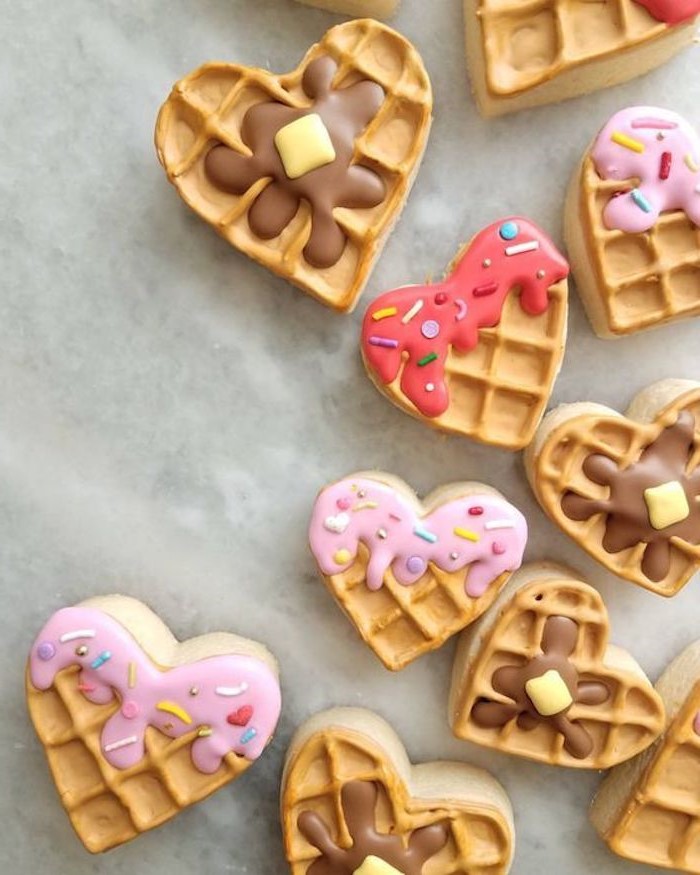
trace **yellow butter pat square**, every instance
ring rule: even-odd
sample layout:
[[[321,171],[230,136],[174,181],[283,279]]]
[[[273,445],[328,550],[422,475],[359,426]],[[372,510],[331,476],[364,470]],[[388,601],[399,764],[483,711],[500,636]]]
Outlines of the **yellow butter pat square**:
[[[644,496],[648,511],[650,523],[655,530],[662,530],[686,519],[690,513],[690,507],[682,484],[678,481],[671,481],[658,486],[649,488],[644,491]]]
[[[363,862],[359,868],[354,871],[353,875],[404,875],[404,874],[386,862],[375,856],[369,855]]]
[[[574,703],[568,687],[558,671],[551,668],[540,677],[530,679],[526,683],[526,693],[541,716],[548,717],[563,712]]]
[[[296,179],[313,170],[333,162],[336,155],[330,135],[319,114],[313,113],[302,117],[280,129],[275,136],[274,141],[286,174],[291,179]]]

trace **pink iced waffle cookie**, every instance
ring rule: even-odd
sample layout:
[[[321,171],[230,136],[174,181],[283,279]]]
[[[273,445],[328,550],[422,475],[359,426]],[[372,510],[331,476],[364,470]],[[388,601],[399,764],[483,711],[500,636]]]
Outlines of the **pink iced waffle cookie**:
[[[527,538],[527,524],[522,514],[495,491],[480,484],[452,484],[434,492],[422,506],[404,483],[382,473],[357,474],[330,485],[320,492],[313,511],[309,534],[311,549],[325,582],[362,636],[389,668],[399,669],[422,653],[437,647],[487,608],[512,571],[520,566]]]
[[[172,800],[177,809],[197,800],[233,778],[262,754],[277,724],[281,702],[275,663],[263,647],[220,632],[179,645],[158,619],[141,603],[117,595],[58,610],[41,630],[31,650],[28,671],[28,701],[37,732],[46,749],[59,791],[79,834],[90,850],[103,850],[153,826],[175,813],[159,799],[152,803],[153,823],[146,818],[131,818],[132,836],[124,833],[134,780],[143,782],[144,801],[166,782],[177,759],[179,772],[172,782],[183,784]],[[101,809],[93,805],[95,798],[109,797],[114,816],[100,819]],[[100,792],[83,793],[92,772]],[[97,766],[81,762],[91,752]]]

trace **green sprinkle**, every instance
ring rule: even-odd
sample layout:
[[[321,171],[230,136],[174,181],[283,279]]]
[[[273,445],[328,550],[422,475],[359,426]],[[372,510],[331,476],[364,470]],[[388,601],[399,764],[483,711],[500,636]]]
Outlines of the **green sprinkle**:
[[[420,368],[430,363],[438,358],[437,353],[432,352],[420,359],[417,363]]]

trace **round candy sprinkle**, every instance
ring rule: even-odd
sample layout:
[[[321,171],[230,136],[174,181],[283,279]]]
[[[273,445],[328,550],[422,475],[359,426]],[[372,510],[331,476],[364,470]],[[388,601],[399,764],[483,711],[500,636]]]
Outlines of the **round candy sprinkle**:
[[[55,647],[52,643],[48,642],[43,642],[38,646],[37,653],[40,660],[46,661],[51,659],[55,655],[56,651]]]
[[[425,388],[426,392],[433,392],[435,388],[435,387],[434,383],[430,382],[426,384]]]
[[[501,542],[495,541],[492,546],[492,550],[495,555],[500,555],[505,554],[506,548]]]
[[[482,263],[483,267],[487,268],[491,266],[492,262],[490,258],[485,258]]]
[[[351,499],[345,497],[341,497],[336,501],[337,507],[341,510],[347,510],[351,505]]]
[[[503,224],[499,230],[499,235],[503,240],[510,241],[516,238],[519,233],[519,228],[516,222],[507,222]]]
[[[126,700],[122,705],[121,712],[123,716],[127,719],[133,719],[138,716],[139,712],[139,706],[135,701],[131,700]]]
[[[483,507],[479,506],[474,506],[469,508],[468,513],[472,516],[478,516],[482,515],[484,511]]]
[[[435,296],[434,300],[437,305],[442,305],[446,303],[448,299],[448,295],[444,292],[438,292]]]
[[[459,557],[459,554],[456,552],[451,552],[450,554],[450,558],[452,561],[456,561]]]
[[[420,574],[424,573],[427,567],[426,562],[420,557],[415,555],[408,558],[406,564],[408,571],[412,574]]]
[[[333,559],[335,563],[340,566],[345,565],[350,561],[352,557],[350,553],[347,549],[339,549],[334,555]]]
[[[387,529],[381,528],[377,530],[377,536],[378,538],[383,540],[387,538],[388,534],[386,530]]]
[[[428,339],[433,339],[439,335],[440,331],[440,326],[438,322],[434,320],[425,320],[421,327],[421,332],[424,337]]]
[[[539,279],[543,279],[545,276],[545,271],[542,269],[541,269],[537,271],[537,278]]]

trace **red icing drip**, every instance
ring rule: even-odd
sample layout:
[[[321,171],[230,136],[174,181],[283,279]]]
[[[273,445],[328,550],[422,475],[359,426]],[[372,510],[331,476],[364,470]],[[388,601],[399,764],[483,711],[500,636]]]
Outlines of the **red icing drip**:
[[[638,3],[648,10],[651,15],[658,20],[671,25],[678,24],[690,20],[700,13],[700,0],[637,0]]]
[[[362,349],[366,364],[382,383],[391,384],[402,369],[401,391],[425,417],[438,417],[449,407],[449,399],[444,369],[449,348],[465,353],[474,348],[479,340],[479,329],[496,326],[500,321],[504,302],[509,292],[519,287],[521,308],[529,315],[539,315],[548,308],[548,288],[569,275],[569,265],[549,238],[525,218],[515,217],[497,222],[480,232],[461,256],[445,281],[434,285],[409,286],[389,291],[375,300],[365,313],[362,332]],[[369,338],[377,334],[396,341],[399,345],[395,349],[370,345]],[[514,239],[503,240],[499,232],[505,224],[516,224],[519,232]],[[540,244],[536,249],[506,256],[506,249],[533,242]],[[388,308],[396,308],[396,314],[375,321],[372,314]],[[406,324],[401,321],[419,302],[423,304]],[[432,353],[436,358],[420,365]],[[435,335],[434,326],[425,323],[436,323],[439,330]]]

